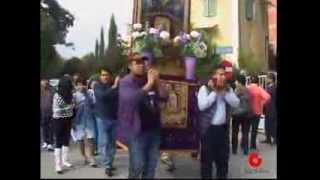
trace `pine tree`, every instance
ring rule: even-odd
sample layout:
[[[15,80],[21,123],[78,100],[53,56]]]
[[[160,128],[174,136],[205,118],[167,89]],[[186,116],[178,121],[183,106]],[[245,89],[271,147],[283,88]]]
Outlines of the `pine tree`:
[[[95,58],[98,62],[99,58],[99,43],[97,39],[96,38],[95,51]]]
[[[121,54],[120,48],[117,45],[117,24],[116,26],[114,15],[112,14],[110,21],[108,38],[108,48],[106,52],[106,56],[107,58],[106,62],[106,66],[110,68],[115,74],[118,74],[120,72],[121,68],[123,68],[125,63],[125,59]]]
[[[115,21],[113,13],[110,20],[109,32],[108,37],[109,35],[108,44],[108,49],[109,49],[114,46],[116,46],[117,40],[117,27]]]
[[[102,61],[104,57],[105,44],[104,41],[104,31],[102,26],[101,29],[100,38],[100,42],[99,57],[100,61]]]

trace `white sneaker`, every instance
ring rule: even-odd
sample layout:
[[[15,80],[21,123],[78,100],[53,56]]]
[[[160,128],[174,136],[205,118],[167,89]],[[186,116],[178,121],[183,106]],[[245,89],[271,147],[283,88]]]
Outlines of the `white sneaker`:
[[[46,144],[48,143],[43,143],[42,148],[45,149],[46,149],[48,145]]]
[[[47,146],[47,150],[49,151],[53,151],[54,149],[52,145],[50,144],[48,145]]]

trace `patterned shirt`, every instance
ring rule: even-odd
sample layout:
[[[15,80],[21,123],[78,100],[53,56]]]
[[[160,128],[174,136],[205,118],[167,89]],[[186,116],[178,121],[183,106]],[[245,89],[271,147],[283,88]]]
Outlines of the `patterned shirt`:
[[[55,93],[53,97],[53,118],[57,118],[72,117],[73,115],[73,113],[74,103],[72,99],[72,103],[70,104],[65,103],[61,96],[59,94]]]

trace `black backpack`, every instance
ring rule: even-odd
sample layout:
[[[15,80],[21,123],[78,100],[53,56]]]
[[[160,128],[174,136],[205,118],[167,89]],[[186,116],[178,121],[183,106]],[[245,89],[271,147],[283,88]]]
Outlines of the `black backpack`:
[[[237,108],[233,108],[232,113],[233,116],[242,117],[251,117],[253,115],[251,105],[250,99],[250,95],[247,89],[240,94],[237,94],[238,97],[240,101],[239,106]]]

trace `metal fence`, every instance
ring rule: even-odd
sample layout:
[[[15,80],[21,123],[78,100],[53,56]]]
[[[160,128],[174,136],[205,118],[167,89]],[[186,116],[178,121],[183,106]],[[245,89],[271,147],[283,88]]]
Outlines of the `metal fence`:
[[[266,73],[265,75],[259,75],[258,77],[259,81],[258,85],[264,89],[266,89],[267,85],[267,80],[266,82],[267,77]],[[246,76],[246,86],[250,84],[251,82],[251,76]],[[276,78],[275,79],[275,83],[277,83],[277,73],[275,72],[271,72],[274,73]]]

